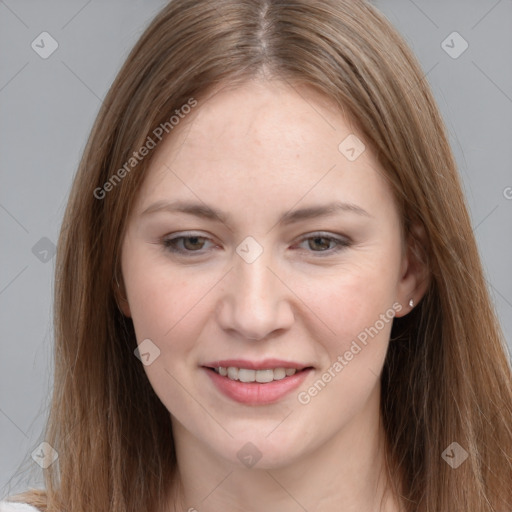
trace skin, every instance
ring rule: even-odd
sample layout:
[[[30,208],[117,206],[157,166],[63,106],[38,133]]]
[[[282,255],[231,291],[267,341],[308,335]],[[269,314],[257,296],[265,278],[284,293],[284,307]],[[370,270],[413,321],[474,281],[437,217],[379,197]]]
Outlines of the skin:
[[[417,305],[426,287],[425,270],[403,243],[398,211],[378,163],[369,147],[352,162],[337,147],[350,133],[365,141],[346,117],[318,93],[306,87],[292,87],[281,82],[253,81],[238,87],[221,89],[197,106],[158,147],[128,223],[122,246],[123,313],[133,319],[138,343],[149,338],[161,353],[145,370],[152,387],[171,414],[180,477],[179,486],[169,488],[169,500],[161,510],[236,511],[336,511],[355,512],[399,509],[391,497],[381,509],[379,503],[388,484],[383,466],[384,437],[379,410],[380,378],[392,325],[390,320],[307,405],[299,402],[297,393],[307,391],[350,347],[352,342],[395,304],[402,308],[395,316],[407,315],[411,297]],[[315,367],[302,386],[274,404],[245,406],[226,397],[215,388],[202,364],[219,359],[240,358],[258,361],[268,357],[296,361]],[[182,199],[205,203],[231,215],[230,226],[218,221],[167,211],[142,213],[155,202]],[[283,212],[336,200],[353,203],[368,212],[367,216],[345,211],[288,225],[276,223]],[[264,252],[249,264],[235,250],[248,235],[255,239]],[[247,468],[236,455],[250,441],[262,455],[256,465]],[[201,239],[182,239],[178,246],[189,254],[172,254],[162,240],[191,231]],[[314,238],[315,232],[336,239],[349,239],[351,244],[334,253],[336,242]]]

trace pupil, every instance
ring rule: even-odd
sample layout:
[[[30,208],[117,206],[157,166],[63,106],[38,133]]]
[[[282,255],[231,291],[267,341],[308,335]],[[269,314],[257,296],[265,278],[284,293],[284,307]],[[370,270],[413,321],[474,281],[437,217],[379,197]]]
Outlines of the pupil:
[[[313,238],[314,244],[317,244],[318,242],[319,241],[324,240],[325,242],[326,238],[320,237],[315,237],[317,238]],[[317,245],[323,245],[325,249],[325,247],[326,243],[322,244],[320,243]],[[327,247],[328,249],[329,242],[327,242]]]
[[[198,242],[198,241],[200,237],[194,236],[196,237],[187,237],[185,240],[185,245],[189,245],[188,243],[190,241],[192,241],[192,245],[191,243],[190,245],[195,246],[197,246]],[[193,246],[192,248],[194,248]],[[194,247],[196,248],[198,247]]]

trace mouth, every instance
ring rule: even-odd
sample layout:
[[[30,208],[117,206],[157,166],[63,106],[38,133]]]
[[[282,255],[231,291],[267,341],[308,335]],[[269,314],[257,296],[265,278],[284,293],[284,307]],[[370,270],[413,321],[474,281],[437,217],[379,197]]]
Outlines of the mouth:
[[[296,363],[272,360],[268,360],[261,363],[254,363],[246,361],[218,361],[202,366],[219,391],[229,398],[240,403],[251,405],[262,405],[277,402],[301,384],[307,376],[315,368]]]

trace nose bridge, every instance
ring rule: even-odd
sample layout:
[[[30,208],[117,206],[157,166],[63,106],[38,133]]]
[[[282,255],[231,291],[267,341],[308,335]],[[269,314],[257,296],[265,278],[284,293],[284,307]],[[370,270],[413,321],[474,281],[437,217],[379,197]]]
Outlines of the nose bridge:
[[[235,270],[236,280],[235,287],[237,290],[237,301],[242,306],[250,306],[253,312],[268,310],[273,306],[276,299],[275,294],[275,276],[269,269],[269,259],[266,255],[262,255],[254,261],[250,263],[242,260],[237,263]]]
[[[238,331],[239,335],[247,339],[261,339],[269,335],[274,330],[289,327],[293,319],[293,314],[286,300],[286,288],[271,270],[272,266],[271,253],[263,250],[255,259],[247,258],[238,254],[234,254],[234,268],[230,274],[222,301],[221,323],[225,329]],[[245,247],[241,244],[237,251]]]

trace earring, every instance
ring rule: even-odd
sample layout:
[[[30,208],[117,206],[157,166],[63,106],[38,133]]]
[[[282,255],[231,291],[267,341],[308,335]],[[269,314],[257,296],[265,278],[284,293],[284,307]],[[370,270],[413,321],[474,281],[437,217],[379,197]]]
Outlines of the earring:
[[[409,305],[411,308],[414,307],[414,300],[411,298],[409,302]]]

